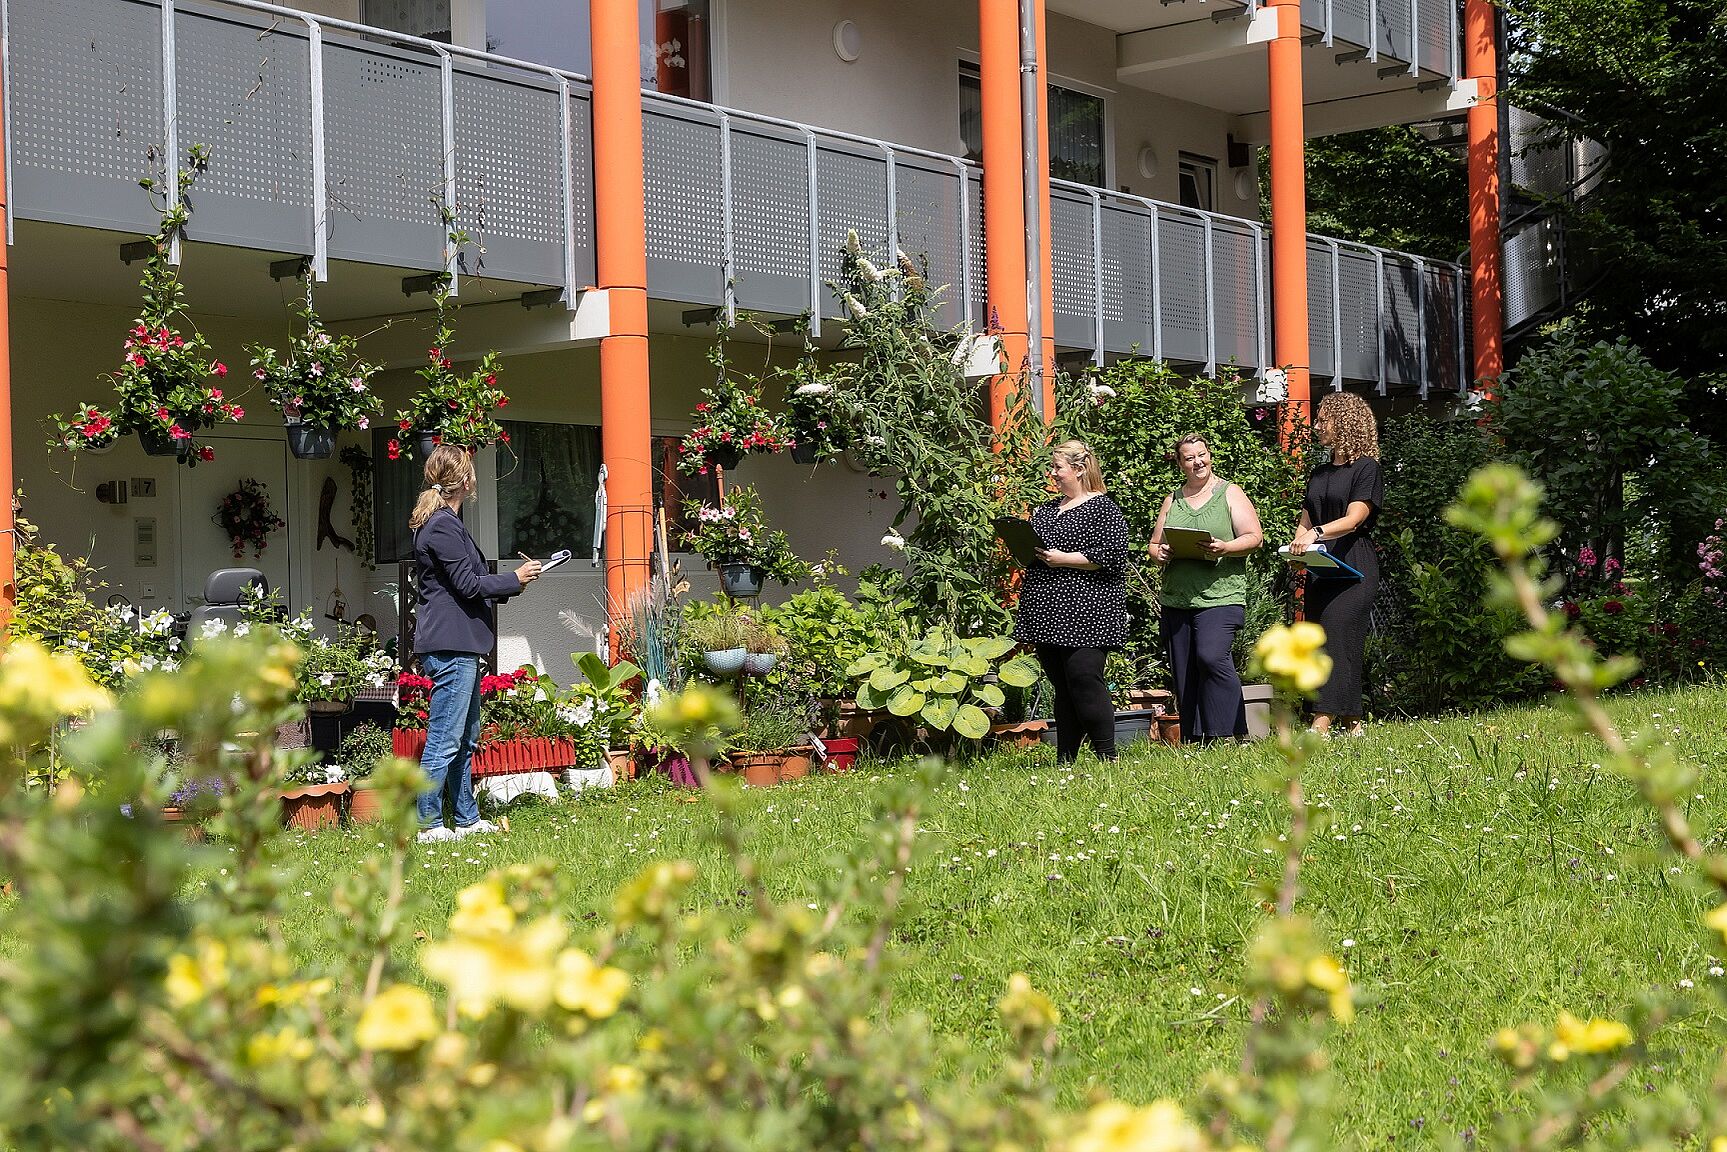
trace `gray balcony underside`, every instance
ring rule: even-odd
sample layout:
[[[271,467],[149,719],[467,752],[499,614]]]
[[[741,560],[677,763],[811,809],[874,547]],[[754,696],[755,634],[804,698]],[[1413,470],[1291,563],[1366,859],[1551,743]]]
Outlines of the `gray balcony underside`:
[[[445,267],[441,205],[453,201],[458,225],[473,236],[462,272],[575,292],[594,281],[590,92],[585,80],[489,59],[452,56],[325,27],[317,70],[307,21],[224,3],[178,5],[170,22],[151,0],[6,0],[10,53],[7,92],[11,202],[21,218],[148,234],[157,214],[139,179],[160,174],[170,121],[179,146],[208,145],[212,164],[195,189],[191,240],[424,271]],[[840,311],[829,288],[848,229],[877,254],[901,250],[928,264],[931,283],[948,285],[941,320],[983,328],[986,293],[980,171],[964,161],[710,106],[648,96],[643,123],[649,293],[660,300],[836,319]],[[1271,367],[1270,235],[1261,224],[1062,183],[1051,194],[1056,341],[1099,357],[1135,353],[1208,366]],[[1319,379],[1403,389],[1456,389],[1466,382],[1464,273],[1456,265],[1309,237],[1311,367]]]

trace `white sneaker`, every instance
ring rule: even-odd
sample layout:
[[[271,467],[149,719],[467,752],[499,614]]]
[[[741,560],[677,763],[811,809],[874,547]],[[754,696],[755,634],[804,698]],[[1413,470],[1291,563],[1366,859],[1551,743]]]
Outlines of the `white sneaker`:
[[[434,827],[420,831],[416,838],[418,843],[424,844],[448,842],[458,839],[461,834],[443,825],[439,825]]]
[[[480,819],[472,824],[456,828],[452,834],[451,839],[458,839],[473,835],[496,834],[499,830],[498,826],[484,819]]]

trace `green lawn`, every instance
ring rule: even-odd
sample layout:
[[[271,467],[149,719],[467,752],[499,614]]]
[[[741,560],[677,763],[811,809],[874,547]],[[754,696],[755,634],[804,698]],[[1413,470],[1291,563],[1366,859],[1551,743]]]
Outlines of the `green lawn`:
[[[1571,1012],[1611,1015],[1642,989],[1694,981],[1698,1013],[1667,1029],[1650,1079],[1704,1089],[1714,1065],[1718,942],[1699,923],[1713,899],[1665,850],[1652,817],[1554,708],[1538,707],[1438,722],[1378,725],[1364,738],[1333,741],[1307,772],[1307,788],[1329,818],[1309,850],[1301,900],[1361,988],[1359,1019],[1331,1045],[1341,1088],[1340,1128],[1360,1147],[1416,1143],[1482,1126],[1507,1105],[1506,1077],[1485,1046],[1498,1026]],[[1078,1106],[1092,1084],[1132,1099],[1189,1094],[1207,1070],[1234,1064],[1247,1007],[1237,993],[1240,958],[1276,869],[1280,805],[1259,784],[1271,748],[1142,751],[1118,763],[1058,772],[1051,758],[1011,755],[952,770],[921,822],[934,854],[910,885],[915,905],[898,938],[911,957],[897,1000],[927,1012],[939,1030],[997,1044],[993,1005],[1011,972],[1024,969],[1060,1006],[1067,1061],[1059,1073],[1065,1101]],[[434,896],[423,929],[441,934],[454,891],[496,866],[550,855],[573,877],[580,912],[605,913],[613,889],[654,857],[689,857],[701,868],[700,899],[734,899],[737,887],[707,836],[713,816],[704,800],[643,782],[561,805],[518,809],[508,836],[417,852],[410,883]],[[885,767],[864,765],[858,771],[750,794],[751,844],[779,896],[818,904],[835,853],[857,839]],[[1722,824],[1720,770],[1727,748],[1727,690],[1700,689],[1623,697],[1613,708],[1622,722],[1653,723],[1703,774],[1691,814],[1707,838]],[[380,847],[361,829],[305,837],[304,919],[289,925],[298,947],[315,954],[326,889],[356,859]]]

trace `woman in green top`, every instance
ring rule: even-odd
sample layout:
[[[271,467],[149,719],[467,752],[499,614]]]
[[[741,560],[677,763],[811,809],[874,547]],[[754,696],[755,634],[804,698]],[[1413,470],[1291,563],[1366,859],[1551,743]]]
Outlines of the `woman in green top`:
[[[1162,584],[1162,632],[1171,665],[1184,738],[1200,742],[1247,735],[1241,684],[1232,656],[1234,637],[1244,623],[1247,583],[1246,554],[1260,546],[1263,538],[1258,513],[1241,488],[1213,475],[1208,442],[1196,433],[1179,439],[1174,454],[1185,482],[1164,500],[1150,542],[1150,558],[1165,568]],[[1210,559],[1172,559],[1170,544],[1164,539],[1166,526],[1207,531],[1211,538],[1200,546]]]

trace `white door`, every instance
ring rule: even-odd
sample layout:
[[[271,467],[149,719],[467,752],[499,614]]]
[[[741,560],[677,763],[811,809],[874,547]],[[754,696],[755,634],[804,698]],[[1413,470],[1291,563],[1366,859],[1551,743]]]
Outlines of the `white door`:
[[[255,559],[249,546],[237,560],[231,542],[214,519],[221,500],[248,479],[258,480],[266,492],[271,510],[290,526],[294,523],[296,510],[288,484],[287,446],[279,435],[269,439],[230,435],[200,437],[215,449],[215,460],[176,469],[179,511],[180,603],[186,610],[202,603],[205,579],[214,570],[230,567],[255,567],[264,573],[272,590],[280,590],[282,601],[292,613],[296,606],[291,603],[291,528],[273,531],[261,556]]]

